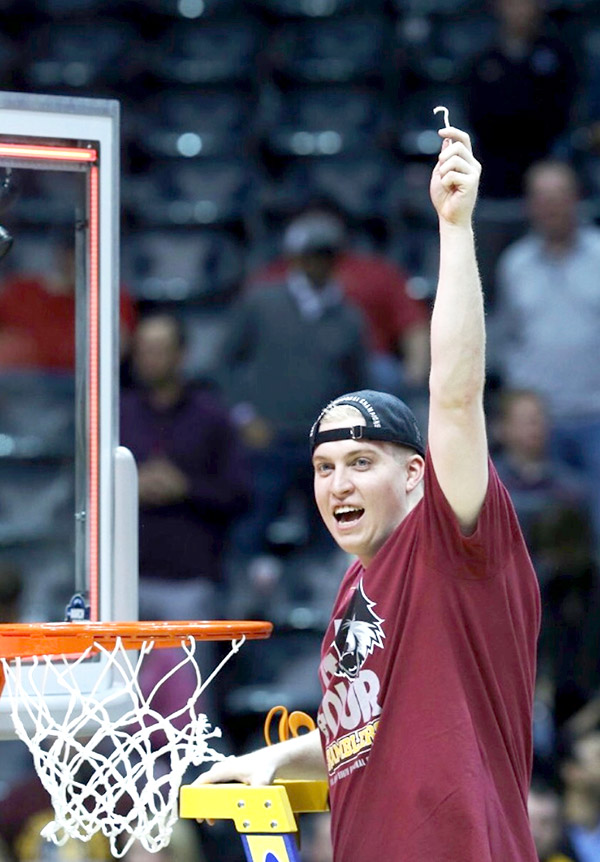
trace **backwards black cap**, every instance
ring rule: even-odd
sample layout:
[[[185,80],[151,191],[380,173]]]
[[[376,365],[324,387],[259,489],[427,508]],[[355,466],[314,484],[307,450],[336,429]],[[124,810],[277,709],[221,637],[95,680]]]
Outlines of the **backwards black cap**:
[[[337,440],[354,439],[366,439],[391,442],[411,448],[424,457],[425,453],[424,441],[414,415],[408,406],[400,399],[388,393],[371,390],[361,390],[340,396],[329,403],[322,411],[310,431],[311,452],[321,443]],[[330,410],[338,405],[348,405],[357,409],[363,416],[366,424],[349,427],[329,428],[323,432],[319,430],[322,421]]]

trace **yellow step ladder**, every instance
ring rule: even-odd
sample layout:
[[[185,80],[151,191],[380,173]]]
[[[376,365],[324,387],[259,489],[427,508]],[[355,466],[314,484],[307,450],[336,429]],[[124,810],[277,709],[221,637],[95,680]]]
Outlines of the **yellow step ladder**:
[[[194,819],[232,819],[240,836],[248,862],[300,862],[297,837],[298,833],[297,814],[328,811],[328,785],[326,781],[286,780],[276,780],[272,785],[253,787],[242,784],[186,785],[180,789],[180,817]]]

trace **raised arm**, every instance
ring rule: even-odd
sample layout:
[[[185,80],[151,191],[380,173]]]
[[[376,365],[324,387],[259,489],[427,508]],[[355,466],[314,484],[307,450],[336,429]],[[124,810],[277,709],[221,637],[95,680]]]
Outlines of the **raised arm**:
[[[450,127],[440,130],[442,149],[432,175],[430,190],[432,201],[438,214],[440,237],[440,266],[438,287],[431,322],[430,408],[428,439],[432,460],[440,486],[466,534],[473,530],[485,496],[488,481],[487,446],[483,400],[485,372],[485,331],[482,293],[476,258],[472,221],[481,168],[472,153],[470,137],[463,131]]]

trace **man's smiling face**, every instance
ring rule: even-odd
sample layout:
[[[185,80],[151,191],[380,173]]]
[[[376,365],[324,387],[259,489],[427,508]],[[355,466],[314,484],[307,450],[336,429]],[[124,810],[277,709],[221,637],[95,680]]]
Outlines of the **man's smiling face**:
[[[313,455],[315,500],[325,524],[337,543],[344,551],[358,556],[364,566],[368,565],[381,546],[410,511],[409,494],[419,483],[422,472],[423,460],[417,455],[388,443],[363,439],[357,440],[344,440],[325,442],[316,447]],[[357,425],[353,419],[348,425]]]

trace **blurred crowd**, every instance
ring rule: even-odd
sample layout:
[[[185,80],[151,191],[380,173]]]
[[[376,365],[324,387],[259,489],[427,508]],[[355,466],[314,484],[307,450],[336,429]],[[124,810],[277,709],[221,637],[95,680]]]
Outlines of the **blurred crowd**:
[[[174,38],[164,44],[162,90],[156,67],[124,66],[124,266],[120,311],[121,357],[120,442],[134,453],[139,473],[140,618],[145,619],[269,618],[277,627],[270,643],[250,644],[216,679],[203,707],[224,731],[224,754],[259,743],[262,719],[275,702],[316,713],[320,640],[346,559],[325,532],[313,504],[307,432],[323,404],[340,393],[366,387],[391,391],[409,402],[426,433],[429,315],[437,265],[426,186],[435,151],[433,106],[448,103],[452,122],[469,130],[484,174],[476,227],[488,313],[488,417],[491,454],[512,497],[539,576],[543,605],[534,729],[534,774],[528,806],[540,862],[600,862],[600,365],[597,361],[600,305],[600,11],[593,2],[394,0],[362,4],[357,0],[176,3],[149,0],[142,49],[153,48],[151,27],[168,22]],[[0,199],[0,217],[15,237],[14,249],[0,263],[0,621],[58,619],[72,587],[72,535],[63,526],[72,516],[75,447],[72,418],[76,304],[73,231],[66,224],[36,225],[24,182],[21,204]],[[48,800],[18,743],[0,742],[0,862],[108,859],[105,843],[54,848],[39,841],[39,824],[48,820]],[[21,89],[120,98],[119,84],[100,71],[90,80],[51,78],[49,40],[27,43],[29,62],[16,80]],[[227,823],[210,829],[181,822],[171,848],[152,858],[242,860],[241,846]],[[261,117],[251,148],[202,162],[199,153],[241,92]],[[268,44],[252,67],[253,84],[216,73],[218,54],[250,15]],[[45,2],[27,2],[40,32],[66,33],[98,13],[93,3]],[[193,186],[210,172],[221,197],[236,165],[252,188],[240,211],[212,220],[225,198],[193,200]],[[327,815],[304,819],[304,862],[331,862]],[[168,130],[169,110],[192,96],[211,118],[203,133]],[[174,37],[186,23],[205,26],[207,60],[217,77],[203,84],[194,49]],[[109,3],[103,13],[134,33],[141,4]],[[387,22],[395,41],[373,60],[367,54]],[[365,120],[364,95],[378,99],[378,123]],[[221,656],[219,645],[204,645],[201,660],[212,668]],[[6,59],[18,39],[8,22],[0,46]],[[179,89],[166,84],[170,55],[179,62]],[[47,87],[34,78],[37,53],[46,63]],[[153,114],[155,101],[166,109],[162,139]],[[182,187],[158,196],[171,170]],[[127,111],[139,98],[153,109],[145,115]],[[76,33],[71,32],[72,64],[81,63]],[[145,853],[136,847],[125,859],[141,862]],[[7,1],[0,8],[7,22],[14,7]],[[177,138],[178,158],[163,151]],[[31,431],[42,424],[42,443]]]

